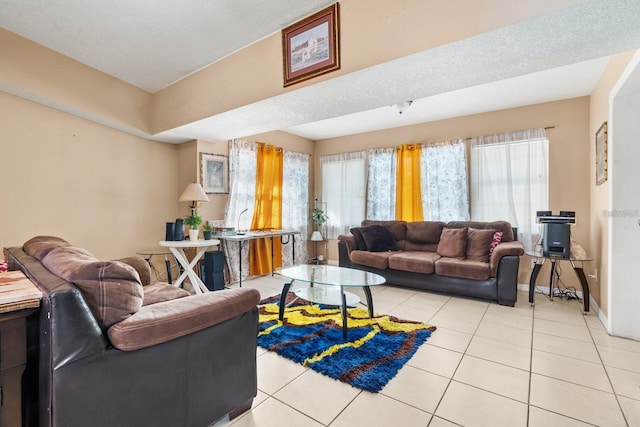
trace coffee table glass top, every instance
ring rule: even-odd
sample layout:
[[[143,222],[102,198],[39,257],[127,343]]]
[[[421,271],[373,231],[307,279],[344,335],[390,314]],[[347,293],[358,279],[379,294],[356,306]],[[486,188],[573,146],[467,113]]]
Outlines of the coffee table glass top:
[[[385,283],[385,278],[377,274],[360,270],[329,265],[296,265],[298,266],[284,267],[276,269],[275,273],[294,280],[323,285],[332,285],[350,287],[357,287],[381,285]]]

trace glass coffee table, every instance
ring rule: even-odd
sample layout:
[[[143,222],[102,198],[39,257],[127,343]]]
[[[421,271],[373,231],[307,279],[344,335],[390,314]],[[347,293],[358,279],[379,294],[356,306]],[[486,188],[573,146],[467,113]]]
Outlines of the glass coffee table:
[[[385,278],[376,274],[356,269],[327,265],[297,265],[299,266],[284,267],[276,269],[275,273],[291,280],[283,286],[280,299],[279,320],[283,320],[288,292],[295,281],[303,282],[309,286],[293,291],[297,297],[316,303],[328,305],[340,306],[343,320],[343,338],[347,337],[347,306],[352,306],[360,303],[360,298],[356,295],[345,290],[345,288],[361,287],[365,294],[368,309],[369,317],[373,317],[373,303],[370,286],[382,285],[386,282]]]

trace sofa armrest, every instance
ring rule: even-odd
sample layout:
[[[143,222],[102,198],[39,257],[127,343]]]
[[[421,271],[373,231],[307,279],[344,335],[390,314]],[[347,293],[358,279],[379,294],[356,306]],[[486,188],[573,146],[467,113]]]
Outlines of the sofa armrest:
[[[503,256],[513,255],[514,256],[520,256],[524,255],[524,246],[522,242],[518,241],[511,241],[509,242],[503,242],[497,245],[494,250],[491,256],[490,261],[491,277],[496,277],[500,261]]]
[[[138,312],[109,328],[108,334],[113,346],[121,350],[130,351],[159,344],[187,335],[223,322],[255,308],[260,300],[260,293],[256,289],[242,288],[243,289],[222,290],[200,295],[196,295],[158,303],[142,307]]]
[[[134,268],[138,273],[140,277],[140,281],[143,286],[148,286],[151,282],[151,274],[150,267],[147,261],[141,257],[137,256],[133,256],[114,260],[115,261],[122,262],[127,264]]]
[[[356,249],[356,241],[355,236],[351,235],[339,235],[337,239],[340,241],[345,242],[347,249],[348,253],[350,254],[350,252]]]
[[[351,235],[338,235],[338,247],[339,267],[350,267],[350,252],[356,248],[356,244],[355,237]]]

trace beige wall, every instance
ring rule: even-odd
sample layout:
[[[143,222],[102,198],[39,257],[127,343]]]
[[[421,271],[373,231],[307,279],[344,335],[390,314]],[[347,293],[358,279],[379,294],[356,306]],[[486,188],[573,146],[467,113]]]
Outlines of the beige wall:
[[[576,210],[577,225],[572,228],[572,235],[590,254],[589,225],[589,97],[582,97],[573,99],[462,117],[362,134],[317,141],[315,162],[318,169],[319,155],[362,150],[375,147],[389,147],[412,142],[434,142],[458,138],[487,135],[516,130],[539,127],[554,127],[546,131],[549,141],[549,151],[550,207],[554,212],[561,210]],[[523,257],[519,275],[519,283],[528,283],[530,272],[530,261],[528,257]],[[565,285],[580,287],[571,269],[566,266],[561,277]],[[334,240],[329,246],[329,259],[337,259],[337,245]],[[546,265],[541,272],[539,283],[544,283],[548,274]],[[316,192],[321,193],[321,184],[319,176],[316,185]],[[589,274],[589,268],[585,267],[586,273]]]
[[[57,235],[89,250],[101,258],[115,258],[134,254],[137,250],[157,246],[158,241],[164,238],[164,223],[178,215],[178,167],[176,146],[148,141],[0,91],[0,127],[3,135],[0,139],[2,195],[0,199],[0,247],[19,245],[37,234]]]
[[[2,60],[0,62],[0,90],[33,100],[73,114],[83,115],[101,123],[130,132],[149,132],[152,100],[151,94],[122,81],[5,30],[0,27],[0,43]]]
[[[635,52],[629,52],[613,56],[595,88],[591,96],[590,109],[589,138],[590,173],[589,180],[591,218],[590,223],[590,245],[594,259],[593,268],[597,270],[597,278],[591,281],[593,285],[591,292],[604,315],[608,317],[608,280],[609,264],[607,255],[608,251],[608,227],[607,223],[608,217],[604,214],[610,210],[609,196],[610,186],[609,180],[599,186],[595,186],[595,134],[602,124],[609,119],[609,110],[610,106],[609,95],[612,89],[633,56]]]

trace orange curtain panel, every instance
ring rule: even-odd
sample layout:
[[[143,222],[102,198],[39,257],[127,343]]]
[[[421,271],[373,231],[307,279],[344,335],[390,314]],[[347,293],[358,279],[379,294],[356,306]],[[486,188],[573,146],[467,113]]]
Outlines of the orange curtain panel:
[[[405,144],[398,147],[396,175],[396,207],[395,216],[396,220],[413,221],[423,221],[423,215],[421,189],[421,169],[420,165],[421,153],[421,148],[419,144]]]
[[[282,148],[258,142],[256,177],[256,190],[254,214],[252,220],[251,229],[255,230],[268,229],[282,229],[282,217],[281,212],[282,208],[283,152]],[[281,243],[279,239],[273,239],[273,249],[272,245],[272,239],[258,239],[250,241],[250,275],[261,275],[271,273],[272,248],[273,250],[273,269],[282,265],[282,256]]]

